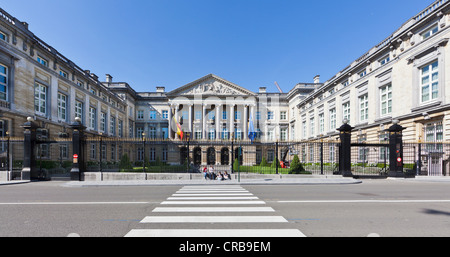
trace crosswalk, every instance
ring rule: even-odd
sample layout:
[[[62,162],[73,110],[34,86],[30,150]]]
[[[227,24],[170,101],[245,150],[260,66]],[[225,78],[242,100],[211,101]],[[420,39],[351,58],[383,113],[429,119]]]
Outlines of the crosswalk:
[[[217,186],[185,186],[161,203],[158,207],[154,208],[151,215],[143,218],[139,223],[146,229],[132,229],[124,237],[185,237],[189,238],[196,237],[306,237],[300,230],[285,228],[288,222],[283,216],[277,216],[273,208],[266,206],[266,203],[239,185]]]

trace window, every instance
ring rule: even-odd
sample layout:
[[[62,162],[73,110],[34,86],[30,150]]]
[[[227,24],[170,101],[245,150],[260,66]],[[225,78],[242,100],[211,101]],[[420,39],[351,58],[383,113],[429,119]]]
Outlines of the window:
[[[118,135],[119,137],[123,137],[123,122],[122,120],[118,120]]]
[[[1,39],[5,41],[7,41],[7,35],[4,33],[0,31],[0,39]]]
[[[60,75],[61,76],[65,78],[68,78],[68,76],[67,72],[66,72],[62,70],[61,69],[59,73]]]
[[[427,65],[422,68],[421,69],[421,101],[422,103],[437,99],[439,95],[439,87],[438,89],[439,84],[438,80],[439,78],[438,63],[438,61],[436,61],[431,64]]]
[[[115,136],[116,134],[116,117],[112,116],[110,118],[110,133]]]
[[[156,120],[156,118],[157,112],[155,110],[151,110],[150,113],[150,117],[149,115],[150,120]]]
[[[359,97],[360,115],[360,120],[361,122],[369,120],[368,119],[368,94],[366,94],[364,95]]]
[[[90,86],[89,92],[94,95],[98,94],[97,93],[96,89],[95,89],[91,87]]]
[[[427,143],[433,143],[431,144],[427,144],[427,146],[426,147],[428,151],[435,151],[442,152],[443,150],[442,141],[443,143],[443,123],[441,122],[432,122],[434,123],[429,123],[425,125],[425,138]],[[439,143],[441,144],[436,144]]]
[[[67,96],[63,94],[59,93],[58,92],[57,101],[57,112],[58,120],[61,121],[66,121],[67,113]]]
[[[8,69],[7,67],[0,64],[0,100],[7,100],[7,96],[8,80]]]
[[[96,113],[96,108],[92,107],[89,107],[89,122],[88,124],[89,128],[95,130],[96,128],[96,119],[97,119],[96,115],[97,111]]]
[[[210,129],[208,135],[208,139],[210,140],[214,140],[215,138],[215,129]]]
[[[222,131],[222,139],[227,140],[229,138],[228,133],[229,135],[228,130],[227,128],[223,128]]]
[[[44,117],[47,113],[47,87],[41,84],[36,82],[35,85],[35,109],[35,113],[39,115],[44,115]]]
[[[84,87],[84,82],[83,82],[79,80],[77,80],[77,85],[81,87]]]
[[[139,120],[143,120],[144,118],[144,111],[142,110],[138,110],[137,113],[137,119]]]
[[[334,109],[330,109],[329,114],[330,119],[330,123],[329,123],[330,125],[329,130],[331,131],[335,131],[337,127],[336,124],[336,108],[332,108]]]
[[[386,64],[390,61],[390,57],[391,56],[387,55],[383,57],[379,60],[380,67],[381,66],[382,66]]]
[[[273,120],[274,119],[274,115],[273,111],[268,111],[267,114],[267,119],[269,120]]]
[[[269,141],[273,141],[274,139],[274,130],[272,129],[268,129],[267,134],[267,140]]]
[[[66,144],[62,144],[59,146],[60,154],[60,159],[68,159],[68,145]]]
[[[137,134],[136,132],[136,137],[141,139],[143,138],[144,128],[142,127],[137,127],[136,130]]]
[[[316,119],[312,118],[310,120],[310,137],[314,137],[315,135],[315,120]]]
[[[287,141],[288,137],[288,128],[280,128],[280,141]]]
[[[307,128],[306,121],[304,121],[302,122],[303,134],[303,139],[306,139],[307,137]]]
[[[195,139],[202,139],[202,130],[201,129],[197,129],[195,132],[194,137],[195,135]]]
[[[325,129],[324,124],[325,120],[324,122],[324,113],[320,113],[322,114],[319,114],[319,134],[323,134]]]
[[[90,159],[96,159],[96,145],[94,142],[92,145],[91,143],[90,152]]]
[[[168,119],[168,110],[163,110],[162,113],[162,118],[164,119]]]
[[[393,85],[389,84],[381,88],[380,89],[380,96],[381,112],[381,116],[383,116],[391,113],[392,111],[392,86]]]
[[[39,63],[45,66],[46,67],[48,67],[48,63],[49,64],[47,60],[44,58],[40,56],[38,56],[37,59],[38,63]]]
[[[162,150],[162,161],[165,162],[168,160],[168,148],[164,147]]]
[[[349,81],[347,80],[345,81],[342,83],[341,83],[343,87],[347,87],[349,85]]]
[[[156,161],[156,149],[152,147],[151,146],[150,151],[149,161],[153,162]]]
[[[281,111],[280,114],[280,119],[282,120],[286,120],[287,118],[287,112],[285,111]]]
[[[359,78],[365,77],[367,74],[367,70],[365,69],[361,71],[358,73]]]
[[[105,133],[106,131],[106,115],[108,115],[104,112],[101,112],[100,121],[100,132],[101,132]]]
[[[433,26],[429,29],[421,34],[423,40],[424,40],[430,37],[438,32],[438,25],[435,25]]]
[[[223,120],[227,120],[227,111],[224,110],[222,113],[222,118]]]
[[[162,139],[168,139],[169,132],[168,127],[162,127]]]
[[[151,126],[150,128],[149,126],[149,138],[152,139],[156,139],[157,135],[156,131],[156,127]]]
[[[235,120],[241,120],[241,112],[239,111],[235,111]]]
[[[75,117],[79,117],[81,120],[82,122],[83,120],[83,103],[80,101],[75,101]]]
[[[256,113],[256,120],[261,120],[261,113],[262,112],[258,111]]]
[[[349,122],[351,117],[350,112],[350,102],[346,102],[348,103],[344,103],[343,106],[343,117],[344,121],[346,118]]]

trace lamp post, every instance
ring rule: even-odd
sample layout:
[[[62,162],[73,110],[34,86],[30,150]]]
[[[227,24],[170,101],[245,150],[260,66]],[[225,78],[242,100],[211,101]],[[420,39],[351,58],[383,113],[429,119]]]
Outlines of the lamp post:
[[[146,154],[145,147],[146,143],[145,132],[142,133],[143,143],[143,171],[145,174],[145,160]]]

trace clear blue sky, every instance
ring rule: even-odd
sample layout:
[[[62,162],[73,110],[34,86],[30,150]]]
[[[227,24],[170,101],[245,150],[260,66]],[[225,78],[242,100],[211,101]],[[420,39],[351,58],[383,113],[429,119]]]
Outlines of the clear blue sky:
[[[390,35],[404,23],[432,3],[434,0],[380,0],[374,1],[358,0],[328,0],[316,1],[294,0],[84,0],[71,1],[67,0],[1,0],[0,7],[22,21],[27,21],[32,32],[82,68],[94,72],[104,81],[105,74],[111,74],[114,81],[127,82],[138,92],[155,91],[156,86],[164,86],[169,91],[212,73],[257,93],[259,86],[266,86],[270,92],[276,92],[275,80],[286,93],[300,82],[312,82],[315,75],[320,75],[323,83]]]

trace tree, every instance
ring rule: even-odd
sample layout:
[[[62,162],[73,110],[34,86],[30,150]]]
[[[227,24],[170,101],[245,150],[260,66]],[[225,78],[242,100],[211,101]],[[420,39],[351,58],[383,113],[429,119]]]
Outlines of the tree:
[[[133,167],[127,154],[125,154],[127,153],[123,154],[120,160],[119,167],[119,168],[121,172],[126,171],[132,170],[133,168]]]
[[[240,165],[238,159],[239,158],[235,158],[233,165],[233,171],[236,172],[238,171]]]
[[[302,164],[300,163],[298,155],[295,155],[292,162],[291,161],[290,170],[289,174],[301,174],[305,172],[305,170]]]
[[[266,157],[262,157],[262,160],[260,164],[261,167],[265,167],[269,166],[265,158]]]

